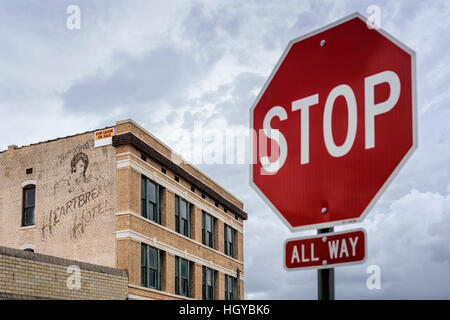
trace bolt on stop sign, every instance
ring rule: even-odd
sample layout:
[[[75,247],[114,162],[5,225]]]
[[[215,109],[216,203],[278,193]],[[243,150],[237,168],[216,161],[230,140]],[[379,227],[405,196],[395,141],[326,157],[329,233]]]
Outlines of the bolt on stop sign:
[[[364,17],[357,13],[290,42],[250,111],[251,127],[256,133],[253,137],[252,145],[254,158],[250,168],[250,181],[252,186],[292,231],[332,227],[341,224],[362,221],[376,201],[417,146],[415,80],[415,52],[382,30],[368,28]]]

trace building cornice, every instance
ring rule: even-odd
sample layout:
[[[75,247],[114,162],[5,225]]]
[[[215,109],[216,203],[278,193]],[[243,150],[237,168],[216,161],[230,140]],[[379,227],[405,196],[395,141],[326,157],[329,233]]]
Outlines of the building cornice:
[[[153,148],[130,132],[122,134],[114,135],[112,143],[114,147],[125,145],[129,145],[135,148],[148,157],[157,162],[188,182],[193,186],[224,206],[224,207],[229,209],[245,220],[248,218],[247,213],[231,202],[223,197],[211,188],[193,176],[184,169],[165,157]]]

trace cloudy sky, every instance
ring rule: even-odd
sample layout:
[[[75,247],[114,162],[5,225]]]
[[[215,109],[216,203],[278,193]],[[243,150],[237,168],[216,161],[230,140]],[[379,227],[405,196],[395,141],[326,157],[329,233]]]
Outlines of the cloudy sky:
[[[450,298],[450,109],[447,105],[450,95],[450,1],[264,1],[260,0],[232,1],[65,1],[0,0],[0,151],[10,144],[22,145],[112,125],[118,120],[132,118],[185,157],[189,159],[189,138],[196,123],[206,129],[244,131],[248,128],[250,106],[290,40],[357,11],[368,17],[367,9],[371,4],[380,7],[382,27],[417,52],[419,147],[362,224],[335,228],[341,230],[363,226],[368,232],[368,257],[364,265],[336,268],[336,299],[413,299]],[[247,299],[316,299],[316,271],[284,272],[281,261],[283,241],[290,237],[311,233],[291,233],[248,185],[248,165],[242,163],[226,164],[198,164],[201,169],[244,201],[249,217],[245,229],[245,286]],[[67,29],[67,7],[77,4],[81,10],[81,29]],[[369,290],[366,285],[369,265],[378,265],[381,271],[381,289]],[[204,142],[222,147],[223,143],[213,140]]]

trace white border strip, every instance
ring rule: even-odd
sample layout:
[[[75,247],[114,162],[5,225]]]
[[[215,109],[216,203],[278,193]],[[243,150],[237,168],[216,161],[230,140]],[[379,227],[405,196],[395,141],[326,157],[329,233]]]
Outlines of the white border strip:
[[[133,294],[128,294],[127,297],[130,300],[155,300],[155,299],[147,297],[137,295]]]
[[[185,250],[184,251],[157,240],[157,237],[151,238],[146,236],[132,230],[127,229],[125,230],[119,230],[114,232],[116,235],[116,240],[127,239],[132,239],[149,245],[167,252],[186,259],[206,267],[214,269],[225,274],[230,275],[236,278],[237,276],[236,272],[216,264],[214,262],[205,260],[190,253]],[[244,280],[244,276],[241,274],[240,279]]]
[[[112,143],[112,137],[108,137],[110,138],[99,139],[101,140],[95,140],[94,143],[94,148],[100,147],[108,145],[111,145]]]
[[[19,250],[32,249],[34,252],[35,250],[35,246],[31,244],[26,244],[24,245],[20,247],[19,246]]]
[[[148,170],[139,163],[137,163],[131,159],[116,160],[117,169],[130,167],[134,169],[165,188],[185,199],[191,203],[232,227],[241,233],[243,233],[243,223],[237,221],[227,213],[220,211],[219,215],[216,211],[221,210],[207,202],[207,205],[203,204],[200,199],[205,200],[185,187],[168,176],[160,173],[158,169],[140,159],[132,153],[126,152],[128,153],[117,154],[117,156],[131,155],[140,161],[151,167],[155,172]],[[170,180],[173,184],[166,181],[163,177],[165,177]],[[222,215],[228,216],[226,218]]]
[[[35,180],[29,180],[22,182],[22,188],[28,185],[35,185],[36,187],[37,181]]]
[[[131,284],[128,284],[128,287],[132,288],[146,291],[171,297],[178,298],[184,300],[195,300],[194,298],[178,295],[155,289]],[[155,300],[155,299],[144,297],[140,297],[142,298],[138,300]],[[131,296],[130,294],[127,296]]]

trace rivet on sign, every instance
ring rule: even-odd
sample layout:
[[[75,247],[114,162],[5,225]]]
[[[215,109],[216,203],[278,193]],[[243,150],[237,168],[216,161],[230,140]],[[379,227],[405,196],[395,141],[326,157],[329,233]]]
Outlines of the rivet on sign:
[[[322,264],[325,265],[327,265],[327,260],[323,260]]]
[[[326,41],[325,40],[321,40],[320,45],[321,46],[323,47],[326,43]]]
[[[327,213],[327,208],[323,207],[321,210],[321,211],[323,214]]]
[[[327,237],[322,237],[322,241],[325,242],[327,241]]]

